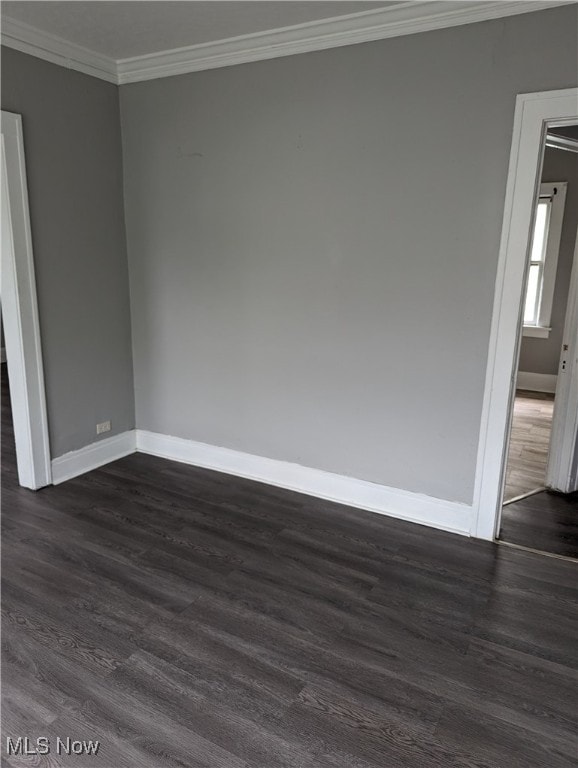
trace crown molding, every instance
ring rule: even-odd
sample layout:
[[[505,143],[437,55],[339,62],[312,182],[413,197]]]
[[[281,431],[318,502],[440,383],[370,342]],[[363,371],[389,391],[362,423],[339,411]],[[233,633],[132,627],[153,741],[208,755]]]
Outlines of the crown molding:
[[[118,85],[117,64],[115,60],[19,21],[4,16],[2,20],[1,35],[1,43],[6,46],[48,61],[55,64],[81,72]]]
[[[533,0],[493,1],[485,0],[474,2],[453,0],[436,2],[422,0],[405,2],[375,11],[368,11],[249,35],[142,56],[124,59],[117,61],[119,84],[148,80],[203,70],[327,49],[482,21],[568,4],[568,0]]]
[[[467,24],[576,3],[572,0],[409,0],[393,6],[218,41],[116,60],[9,18],[3,18],[1,39],[2,44],[69,68],[74,69],[119,85],[262,60],[327,49]]]

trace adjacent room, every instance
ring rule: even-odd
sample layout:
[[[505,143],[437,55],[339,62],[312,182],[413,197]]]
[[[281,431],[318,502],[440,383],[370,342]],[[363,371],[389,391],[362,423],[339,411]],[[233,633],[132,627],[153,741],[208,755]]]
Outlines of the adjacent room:
[[[6,0],[1,6],[2,196],[1,311],[2,703],[2,767],[153,768],[422,768],[426,766],[571,768],[577,753],[578,512],[578,153],[578,3],[555,0],[362,2]]]
[[[563,438],[560,425],[569,415],[563,408],[554,423],[554,410],[559,370],[564,377],[568,355],[568,337],[576,320],[567,312],[569,295],[578,274],[576,262],[578,221],[578,127],[570,125],[563,128],[551,128],[546,136],[544,156],[529,257],[529,274],[523,306],[523,326],[508,454],[500,537],[505,541],[556,554],[578,557],[577,518],[576,514],[577,496],[549,492],[548,488],[555,487],[555,462],[558,445]]]

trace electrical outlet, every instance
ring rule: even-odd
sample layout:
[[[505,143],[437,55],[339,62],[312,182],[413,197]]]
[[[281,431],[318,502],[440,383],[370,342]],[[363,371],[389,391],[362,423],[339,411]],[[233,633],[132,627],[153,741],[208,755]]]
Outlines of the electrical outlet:
[[[96,425],[96,431],[97,435],[100,434],[107,432],[111,430],[111,423],[110,421],[106,421]]]

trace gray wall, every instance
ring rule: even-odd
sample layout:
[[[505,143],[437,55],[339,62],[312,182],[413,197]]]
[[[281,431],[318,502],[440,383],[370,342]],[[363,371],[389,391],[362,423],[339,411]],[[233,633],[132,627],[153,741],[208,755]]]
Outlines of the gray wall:
[[[516,94],[577,85],[577,7],[573,6],[456,28],[120,87],[138,427],[327,470],[447,499],[471,503],[497,259]]]
[[[547,339],[524,337],[521,344],[519,371],[543,374],[557,374],[560,356],[570,278],[572,267],[578,222],[578,154],[550,148],[545,151],[542,182],[568,181],[568,186],[563,221],[551,320],[552,331]]]
[[[118,90],[116,86],[2,47],[2,109],[22,114],[30,203],[30,210],[44,363],[51,452],[53,458],[96,441],[95,423],[112,419],[112,431],[104,437],[135,427],[128,278],[122,190],[122,166]]]

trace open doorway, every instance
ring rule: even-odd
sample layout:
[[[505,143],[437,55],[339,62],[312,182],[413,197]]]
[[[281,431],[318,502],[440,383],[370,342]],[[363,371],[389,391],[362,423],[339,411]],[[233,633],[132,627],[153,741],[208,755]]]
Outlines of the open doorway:
[[[574,265],[577,248],[578,216],[578,124],[547,129],[541,177],[535,206],[529,252],[525,293],[523,300],[522,333],[512,406],[511,425],[505,473],[503,504],[499,537],[501,541],[554,554],[578,558],[578,493],[563,494],[550,491],[558,485],[553,465],[553,441],[561,440],[560,430],[553,429],[557,385],[566,365],[567,338],[571,330],[564,325],[575,321],[567,311],[572,279],[578,279],[578,263]]]
[[[21,116],[2,111],[0,156],[1,184],[0,188],[1,220],[0,298],[6,360],[6,365],[2,364],[2,406],[5,413],[9,396],[10,421],[6,421],[6,430],[13,430],[13,437],[18,485],[35,490],[51,484],[51,468],[43,370],[32,245],[24,153],[24,143]]]
[[[474,490],[472,536],[492,541],[498,538],[502,513],[509,439],[516,388],[526,294],[526,288],[530,268],[529,257],[540,185],[546,137],[554,129],[578,125],[578,87],[559,90],[521,94],[516,97],[516,102],[496,279],[478,447],[478,456]],[[567,492],[577,489],[578,477],[578,265],[572,272],[565,325],[565,354],[559,366],[552,431],[557,436],[551,440],[547,471],[553,480],[552,487]]]

